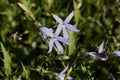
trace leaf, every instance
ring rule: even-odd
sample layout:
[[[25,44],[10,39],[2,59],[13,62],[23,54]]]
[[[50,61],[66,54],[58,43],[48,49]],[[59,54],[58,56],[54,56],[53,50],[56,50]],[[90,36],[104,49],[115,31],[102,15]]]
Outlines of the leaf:
[[[23,71],[23,75],[27,78],[25,79],[29,80],[29,72],[25,67],[23,64],[24,63],[20,63],[22,64]]]
[[[76,44],[74,34],[72,31],[69,31],[69,40],[71,44],[69,46],[69,55],[71,55],[74,51],[76,47]]]
[[[12,71],[11,66],[11,58],[8,52],[7,50],[6,52],[6,50],[2,43],[0,43],[3,54],[4,60],[3,58],[4,65],[5,73],[7,76],[11,75]]]
[[[21,7],[30,17],[34,20],[36,20],[32,12],[28,9],[21,3],[18,2],[17,5],[18,3],[19,7]]]

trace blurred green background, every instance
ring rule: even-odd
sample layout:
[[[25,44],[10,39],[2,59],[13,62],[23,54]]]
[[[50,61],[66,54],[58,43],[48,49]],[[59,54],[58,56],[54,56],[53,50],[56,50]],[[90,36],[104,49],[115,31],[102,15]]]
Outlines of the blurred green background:
[[[0,79],[3,80],[19,80],[17,79],[26,80],[59,80],[55,76],[51,74],[47,74],[47,72],[52,73],[48,71],[57,72],[59,72],[58,73],[65,68],[68,63],[69,65],[69,69],[67,73],[71,75],[74,79],[75,80],[112,80],[111,74],[111,72],[116,79],[116,80],[120,80],[120,57],[113,56],[113,52],[116,50],[120,50],[120,1],[118,0],[1,0],[0,3],[0,40],[1,44],[0,49]],[[63,20],[68,16],[71,11],[75,11],[74,16],[70,23],[76,26],[80,31],[79,33],[74,33],[70,31],[69,32],[69,39],[72,43],[72,44],[68,46],[64,45],[65,53],[63,54],[59,54],[54,49],[51,54],[47,54],[48,48],[48,47],[39,34],[40,31],[38,26],[36,25],[36,21],[33,20],[23,9],[18,6],[18,2],[22,3],[27,9],[31,10],[37,21],[46,26],[55,30],[58,23],[55,21],[51,15],[53,13],[57,15],[63,19]],[[98,59],[94,59],[87,55],[86,52],[97,51],[100,44],[104,39],[105,43],[105,44],[103,52],[104,52],[108,55],[109,59],[106,61],[101,61]],[[55,60],[56,56],[59,57],[69,56],[71,58],[69,59]]]

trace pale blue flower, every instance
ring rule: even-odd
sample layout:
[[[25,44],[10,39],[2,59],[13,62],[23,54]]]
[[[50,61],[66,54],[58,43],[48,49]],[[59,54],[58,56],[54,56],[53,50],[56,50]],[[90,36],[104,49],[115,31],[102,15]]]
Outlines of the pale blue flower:
[[[66,75],[65,73],[68,69],[68,64],[67,67],[58,74],[58,79],[60,80],[64,80],[64,79]],[[74,79],[70,76],[68,76],[67,78],[68,80],[72,80]]]
[[[68,34],[66,29],[69,29],[75,32],[79,32],[79,31],[74,25],[70,24],[69,23],[72,18],[74,14],[73,10],[64,21],[59,17],[57,15],[53,14],[52,13],[53,18],[60,24],[58,26],[55,34],[58,35],[59,35],[62,29],[63,33],[63,37],[67,39],[68,39]]]
[[[41,25],[42,24],[39,24],[41,31],[42,35],[43,33],[43,38],[45,38],[49,37],[50,38],[49,45],[49,49],[48,53],[50,53],[52,50],[54,42],[59,51],[63,53],[64,51],[64,50],[62,46],[59,42],[62,42],[69,45],[69,41],[66,39],[62,37],[58,36],[58,34],[53,34],[53,31],[50,29]]]
[[[95,57],[99,58],[104,61],[104,60],[108,60],[106,59],[108,58],[106,54],[101,51],[103,51],[104,41],[100,44],[98,51],[99,52],[88,52],[87,54],[93,57]]]

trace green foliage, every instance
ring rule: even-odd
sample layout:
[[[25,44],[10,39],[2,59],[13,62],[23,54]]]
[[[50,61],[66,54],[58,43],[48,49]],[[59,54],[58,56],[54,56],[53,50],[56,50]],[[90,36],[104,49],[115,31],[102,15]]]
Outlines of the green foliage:
[[[60,72],[69,64],[69,68],[67,72],[66,76],[72,76],[76,80],[112,80],[110,73],[112,73],[116,80],[120,80],[120,57],[116,57],[113,52],[116,50],[120,50],[120,0],[1,0],[0,3],[0,49],[1,47],[0,54],[0,80],[15,80],[19,79],[26,80],[56,80],[59,78],[54,74]],[[65,52],[66,53],[62,54],[55,47],[50,54],[47,54],[48,49],[48,45],[42,38],[39,34],[40,31],[38,26],[38,22],[39,22],[49,28],[53,28],[54,31],[57,27],[57,22],[53,18],[51,14],[54,13],[60,17],[64,20],[71,11],[74,11],[74,18],[69,22],[75,26],[81,31],[77,33],[68,30],[69,34],[69,39],[71,43],[69,46],[63,45]],[[98,59],[90,57],[85,53],[93,51],[97,52],[99,45],[103,40],[105,41],[104,50],[102,51],[108,55],[108,61],[101,61]],[[23,4],[21,8],[18,3]]]
[[[3,55],[4,59],[3,57],[4,68],[4,72],[7,77],[11,75],[12,74],[11,63],[11,58],[8,51],[5,49],[2,43],[0,43]]]

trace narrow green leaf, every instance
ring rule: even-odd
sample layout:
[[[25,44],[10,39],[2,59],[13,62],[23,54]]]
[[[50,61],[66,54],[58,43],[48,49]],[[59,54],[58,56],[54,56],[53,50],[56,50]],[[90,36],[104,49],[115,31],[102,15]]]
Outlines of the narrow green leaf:
[[[72,31],[69,31],[69,40],[71,43],[69,46],[69,55],[71,55],[75,49],[76,48],[75,44],[76,46],[74,34]]]
[[[29,80],[29,72],[25,67],[23,64],[24,63],[20,63],[22,64],[23,72],[23,74],[27,80]]]
[[[11,75],[12,71],[11,66],[11,58],[8,52],[5,48],[2,43],[0,43],[3,54],[4,60],[3,58],[4,65],[4,69],[6,76],[7,76]]]

